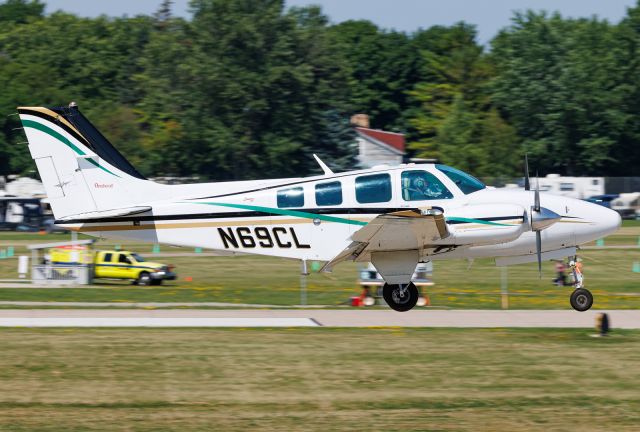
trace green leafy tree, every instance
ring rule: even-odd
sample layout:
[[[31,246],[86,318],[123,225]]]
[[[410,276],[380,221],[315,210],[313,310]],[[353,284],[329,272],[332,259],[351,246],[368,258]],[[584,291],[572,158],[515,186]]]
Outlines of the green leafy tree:
[[[439,151],[441,161],[448,164],[456,166],[460,169],[476,173],[478,168],[482,163],[484,155],[478,146],[476,137],[478,129],[479,120],[477,114],[470,110],[461,94],[457,94],[448,110],[448,112],[437,129],[434,141]]]
[[[233,2],[217,0],[192,1],[193,20],[189,22],[177,21],[165,31],[154,34],[147,47],[144,63],[145,72],[137,78],[148,90],[142,102],[143,111],[150,113],[151,128],[169,119],[177,121],[183,132],[181,145],[189,149],[179,161],[179,171],[184,174],[192,170],[216,179],[232,179],[292,175],[310,170],[314,162],[306,150],[322,140],[328,118],[324,113],[331,108],[341,107],[345,86],[341,68],[337,66],[327,33],[327,20],[317,8],[301,8],[285,12],[283,1]],[[178,64],[174,61],[177,56],[184,60]]]
[[[521,140],[512,126],[504,120],[496,108],[492,107],[486,112],[484,112],[479,125],[478,147],[481,149],[482,155],[480,159],[482,162],[478,168],[474,173],[485,178],[509,179],[515,176],[520,176],[522,172],[522,167],[523,155],[521,144]]]
[[[25,0],[8,0],[4,3],[0,4],[0,25],[17,24],[25,24],[36,19],[42,18],[46,5],[38,0],[33,0],[29,1]]]
[[[615,163],[612,151],[623,133],[629,114],[624,112],[621,102],[627,92],[616,56],[618,42],[613,28],[609,23],[595,19],[564,19],[557,14],[527,12],[515,16],[511,27],[501,32],[492,42],[492,54],[497,73],[493,83],[492,99],[500,111],[513,125],[523,141],[524,148],[534,159],[541,172],[557,172],[565,174],[591,175],[614,172],[608,168]]]
[[[610,147],[609,161],[606,165],[606,172],[610,175],[622,175],[633,176],[638,175],[638,168],[640,164],[640,26],[640,1],[636,6],[627,9],[627,15],[613,30],[612,38],[614,47],[607,57],[613,61],[613,66],[616,70],[619,80],[615,87],[616,96],[615,100],[616,106],[609,107],[623,114],[613,119],[617,121],[617,129],[619,133],[614,142],[599,147]]]
[[[409,147],[417,156],[445,160],[456,156],[447,155],[453,144],[468,145],[476,134],[474,130],[479,116],[487,103],[488,96],[484,89],[488,76],[489,69],[483,56],[482,49],[475,41],[475,29],[471,26],[461,23],[451,27],[434,27],[416,36],[416,44],[422,47],[422,69],[421,80],[407,93],[419,103],[419,108],[412,111],[409,122],[412,127],[411,140]],[[453,136],[459,132],[461,136]]]
[[[349,116],[336,110],[330,110],[322,114],[323,118],[319,123],[322,129],[318,131],[318,138],[313,147],[313,153],[317,154],[324,162],[334,170],[347,170],[357,168],[357,159],[358,149],[355,131],[350,122]],[[316,171],[321,171],[318,167]]]
[[[420,57],[411,42],[411,38],[403,33],[381,30],[370,21],[362,21],[347,21],[331,27],[330,31],[336,49],[347,68],[352,108],[353,112],[362,112],[370,116],[373,127],[387,130],[404,131],[406,127],[404,120],[404,113],[412,105],[406,91],[415,81],[418,73]]]

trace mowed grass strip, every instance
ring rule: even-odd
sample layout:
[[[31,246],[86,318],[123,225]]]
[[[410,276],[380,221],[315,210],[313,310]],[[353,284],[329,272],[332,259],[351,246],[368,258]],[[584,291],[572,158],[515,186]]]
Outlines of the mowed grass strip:
[[[363,430],[634,430],[640,422],[640,367],[640,331],[620,331],[607,338],[590,338],[587,330],[388,329],[59,329],[34,330],[14,329],[2,330],[3,348],[0,355],[0,430],[25,431],[73,431],[100,430],[121,431],[288,430],[292,431]]]

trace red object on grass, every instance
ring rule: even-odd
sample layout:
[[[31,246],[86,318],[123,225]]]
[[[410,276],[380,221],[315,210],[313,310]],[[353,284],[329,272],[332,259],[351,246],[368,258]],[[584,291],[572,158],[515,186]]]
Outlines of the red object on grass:
[[[351,306],[356,307],[360,307],[363,305],[362,298],[359,296],[355,296],[351,297]]]

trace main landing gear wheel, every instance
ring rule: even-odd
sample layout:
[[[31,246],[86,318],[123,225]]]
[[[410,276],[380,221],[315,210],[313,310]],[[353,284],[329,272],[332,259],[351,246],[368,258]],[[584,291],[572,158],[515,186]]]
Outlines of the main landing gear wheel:
[[[593,303],[593,297],[591,293],[586,289],[582,288],[578,288],[571,294],[570,299],[571,306],[576,310],[582,312],[586,311],[590,309]]]
[[[419,296],[418,288],[411,282],[407,284],[385,284],[383,288],[383,298],[390,307],[396,311],[403,312],[410,310],[415,306],[418,300]]]

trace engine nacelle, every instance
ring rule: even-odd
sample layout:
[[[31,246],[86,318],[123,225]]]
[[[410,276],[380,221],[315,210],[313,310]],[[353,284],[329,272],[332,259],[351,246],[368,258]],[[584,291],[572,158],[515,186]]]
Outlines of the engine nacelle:
[[[461,245],[472,244],[476,245],[487,244],[498,244],[512,241],[518,238],[521,234],[530,228],[526,220],[526,211],[522,206],[510,204],[485,204],[483,205],[471,205],[453,209],[445,213],[445,217],[450,235],[446,240],[450,244]]]

